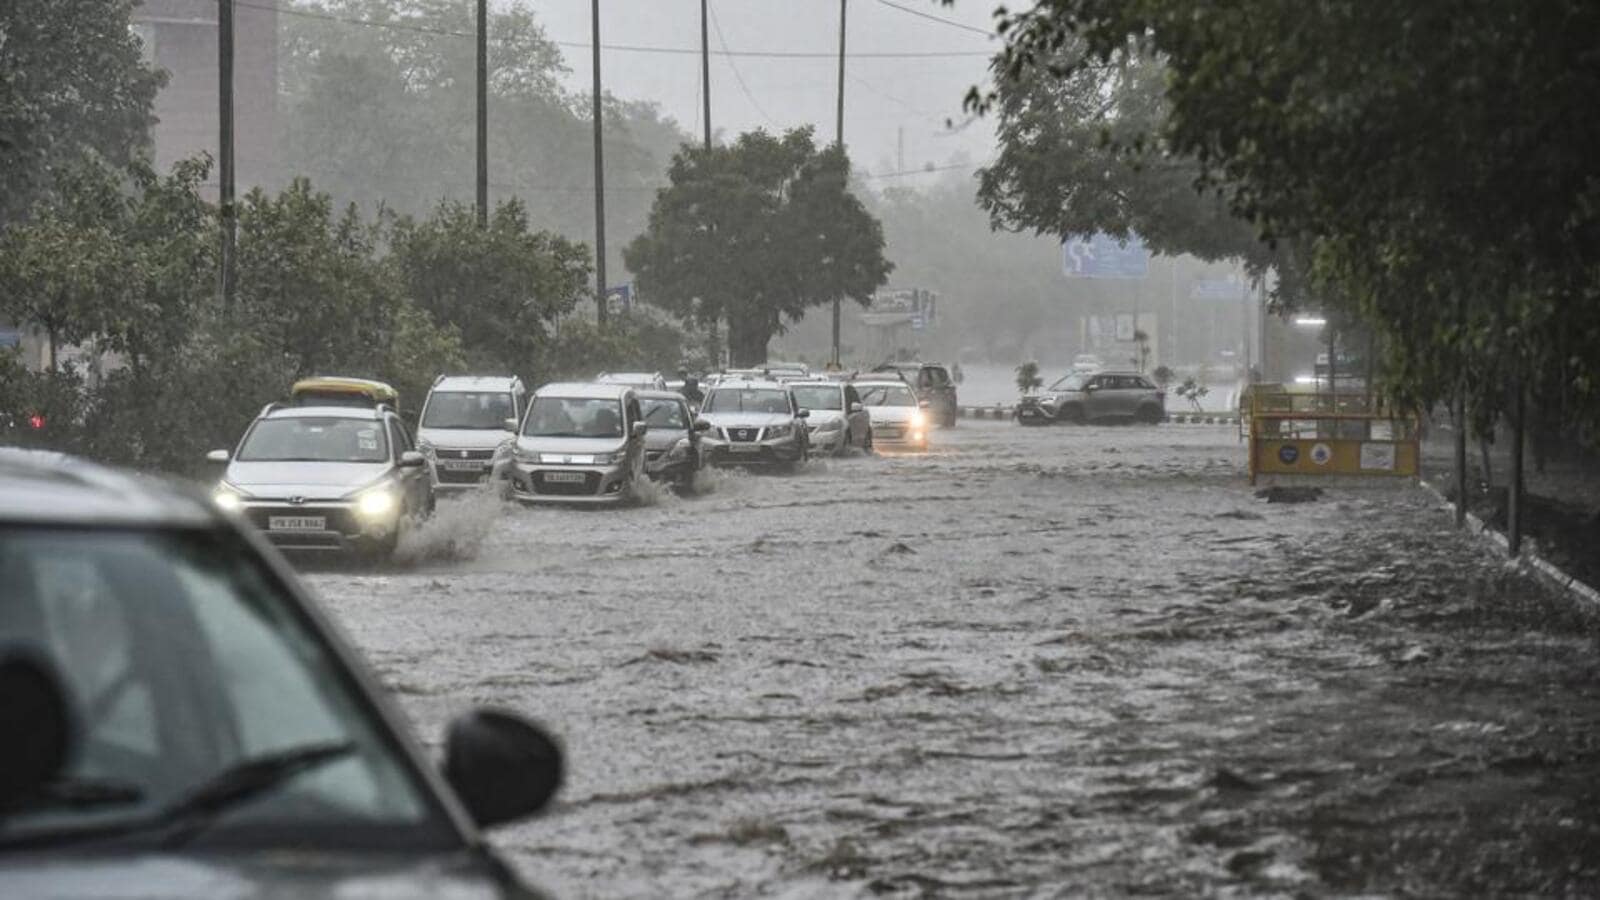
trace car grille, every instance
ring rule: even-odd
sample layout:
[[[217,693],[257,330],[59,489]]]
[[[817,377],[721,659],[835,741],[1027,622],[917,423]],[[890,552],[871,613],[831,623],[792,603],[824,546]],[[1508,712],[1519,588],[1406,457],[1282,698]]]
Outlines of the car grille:
[[[495,453],[494,449],[446,449],[440,448],[435,450],[436,457],[439,461],[456,460],[471,460],[484,461],[491,460]]]
[[[600,476],[597,472],[583,472],[584,478],[583,482],[548,482],[544,480],[547,473],[539,472],[530,479],[533,492],[542,495],[571,496],[584,496],[596,494]]]
[[[755,427],[737,427],[725,429],[730,441],[743,442],[753,442],[759,440],[762,429]]]

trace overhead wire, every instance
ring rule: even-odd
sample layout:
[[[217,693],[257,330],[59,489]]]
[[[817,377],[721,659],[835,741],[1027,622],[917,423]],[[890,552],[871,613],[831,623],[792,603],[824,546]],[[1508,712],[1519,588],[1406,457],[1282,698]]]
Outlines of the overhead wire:
[[[755,110],[774,128],[777,124],[756,99],[732,58],[724,57],[735,78],[737,85]],[[719,44],[725,52],[728,48],[726,40],[715,11],[715,4],[708,4],[709,18],[717,36]]]
[[[902,5],[891,0],[875,0],[878,4],[887,7],[924,19],[990,38],[996,37],[995,33],[981,28]]]

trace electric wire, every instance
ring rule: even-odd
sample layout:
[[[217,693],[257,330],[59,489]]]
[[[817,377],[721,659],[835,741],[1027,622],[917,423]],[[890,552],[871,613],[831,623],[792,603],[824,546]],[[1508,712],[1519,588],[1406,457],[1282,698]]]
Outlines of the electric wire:
[[[878,4],[887,7],[927,20],[991,38],[997,36],[992,32],[954,20],[942,17],[886,0],[875,0]]]

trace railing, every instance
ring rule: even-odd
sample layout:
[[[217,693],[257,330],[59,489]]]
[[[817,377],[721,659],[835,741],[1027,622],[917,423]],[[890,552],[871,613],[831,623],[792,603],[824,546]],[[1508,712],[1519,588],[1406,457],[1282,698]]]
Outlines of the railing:
[[[1296,393],[1274,386],[1255,385],[1245,403],[1249,444],[1249,473],[1252,484],[1262,475],[1325,476],[1329,475],[1414,476],[1418,473],[1420,422],[1415,412],[1398,410],[1367,393]]]

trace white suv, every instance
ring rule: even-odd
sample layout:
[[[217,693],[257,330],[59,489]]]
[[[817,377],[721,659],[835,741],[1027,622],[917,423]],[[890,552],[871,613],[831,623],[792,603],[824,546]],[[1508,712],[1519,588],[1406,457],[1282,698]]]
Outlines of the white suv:
[[[445,490],[472,488],[489,477],[497,457],[508,452],[515,427],[527,405],[527,392],[519,378],[512,376],[438,376],[422,407],[418,430],[418,448],[433,461],[437,488]]]

